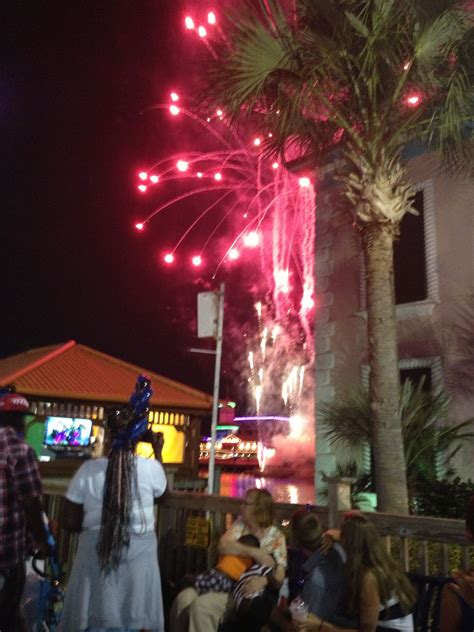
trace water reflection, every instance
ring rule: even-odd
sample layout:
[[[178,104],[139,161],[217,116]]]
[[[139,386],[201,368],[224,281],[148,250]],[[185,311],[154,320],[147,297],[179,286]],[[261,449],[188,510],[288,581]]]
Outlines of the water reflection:
[[[299,504],[314,503],[314,481],[305,479],[267,477],[248,473],[239,473],[223,472],[221,478],[221,496],[242,497],[249,488],[267,489],[272,495],[276,502]]]

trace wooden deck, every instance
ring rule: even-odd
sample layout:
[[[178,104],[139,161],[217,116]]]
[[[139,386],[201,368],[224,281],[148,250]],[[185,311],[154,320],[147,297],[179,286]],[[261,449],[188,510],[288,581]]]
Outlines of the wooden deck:
[[[176,582],[186,573],[198,572],[214,564],[216,553],[215,546],[220,535],[225,531],[240,512],[240,499],[197,493],[175,491],[169,493],[158,506],[157,524],[160,564],[165,581]],[[405,571],[419,572],[424,575],[448,575],[454,568],[474,566],[474,547],[466,547],[463,521],[428,517],[402,516],[379,513],[368,514],[384,537],[387,546]],[[77,543],[77,536],[64,531],[61,527],[62,499],[67,489],[67,482],[63,479],[49,479],[44,482],[46,508],[50,518],[56,522],[58,529],[58,547],[60,559],[67,576],[70,570]],[[205,518],[210,520],[210,537],[209,548],[186,545],[186,528],[189,518]],[[276,507],[276,521],[286,533],[292,514],[303,505],[284,504],[278,503]],[[333,526],[339,515],[337,506],[316,508],[324,527]]]

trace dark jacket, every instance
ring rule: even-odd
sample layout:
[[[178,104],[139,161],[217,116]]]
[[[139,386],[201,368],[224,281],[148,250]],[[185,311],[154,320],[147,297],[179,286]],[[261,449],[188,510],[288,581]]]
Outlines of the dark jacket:
[[[344,617],[342,609],[342,600],[344,593],[344,566],[346,558],[345,552],[340,545],[334,544],[327,554],[317,551],[312,554],[306,561],[303,566],[306,575],[301,596],[308,605],[310,611],[321,619],[329,621],[338,626],[354,629],[358,627],[358,621]]]

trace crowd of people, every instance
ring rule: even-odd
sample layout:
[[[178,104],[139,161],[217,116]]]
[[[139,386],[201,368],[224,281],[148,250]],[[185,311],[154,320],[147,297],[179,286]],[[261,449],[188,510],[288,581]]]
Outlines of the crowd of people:
[[[316,509],[309,507],[296,511],[291,522],[289,549],[284,535],[274,522],[274,502],[267,490],[250,489],[243,499],[240,516],[218,541],[218,564],[190,580],[176,597],[169,613],[169,632],[341,632],[357,630],[364,632],[411,632],[414,628],[412,613],[417,596],[409,580],[389,554],[372,522],[360,512],[347,512],[339,530],[323,531]],[[165,622],[153,505],[166,491],[166,476],[161,462],[162,436],[147,431],[156,459],[136,457],[135,447],[145,428],[129,410],[111,415],[108,420],[108,457],[87,460],[74,475],[66,495],[62,519],[63,528],[80,533],[78,547],[68,584],[60,628],[61,632],[165,632]],[[47,556],[49,552],[41,505],[41,482],[34,453],[21,437],[29,402],[18,393],[4,393],[0,395],[0,632],[26,632],[20,613],[20,603],[25,580],[25,558],[33,548]],[[442,591],[440,632],[474,631],[474,572],[458,571]],[[474,542],[474,496],[467,507],[466,538]]]

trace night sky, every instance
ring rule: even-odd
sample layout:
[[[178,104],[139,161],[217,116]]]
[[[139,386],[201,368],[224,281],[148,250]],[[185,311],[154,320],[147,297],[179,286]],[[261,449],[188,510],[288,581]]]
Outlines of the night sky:
[[[186,131],[169,125],[168,117],[150,109],[186,80],[189,91],[199,86],[195,60],[199,51],[184,37],[182,23],[187,6],[178,0],[103,0],[25,2],[5,1],[0,9],[0,127],[2,154],[1,183],[2,323],[0,353],[1,358],[34,347],[72,339],[207,391],[212,389],[213,361],[210,356],[194,356],[185,350],[200,343],[194,338],[195,295],[207,285],[157,264],[157,243],[174,238],[180,228],[179,211],[140,235],[130,227],[148,208],[136,191],[135,175],[141,167],[175,149],[186,137]],[[235,396],[238,385],[237,357],[238,327],[227,338],[223,395]],[[241,322],[253,299],[238,300]],[[228,279],[230,292],[239,292],[239,278]]]

